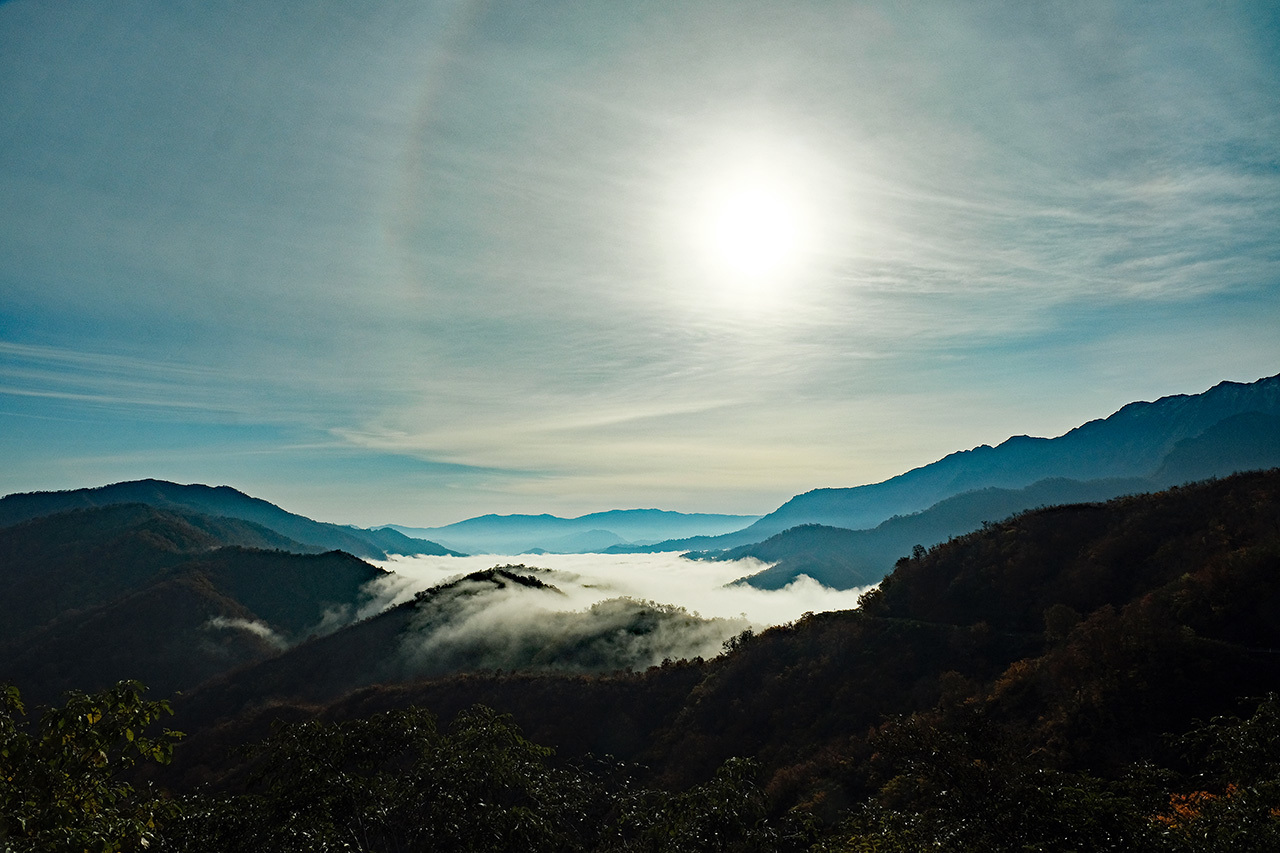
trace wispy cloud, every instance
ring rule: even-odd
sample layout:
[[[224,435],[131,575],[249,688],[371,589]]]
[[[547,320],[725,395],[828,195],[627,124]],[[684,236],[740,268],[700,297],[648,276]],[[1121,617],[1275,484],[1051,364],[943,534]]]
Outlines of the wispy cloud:
[[[282,650],[288,647],[288,641],[264,622],[239,618],[217,616],[209,619],[203,627],[207,630],[229,630],[246,632],[264,641],[278,650]]]
[[[1280,321],[1280,85],[1271,23],[1257,5],[1091,1],[1074,4],[741,2],[612,6],[434,3],[280,8],[253,20],[216,4],[190,7],[143,0],[119,7],[0,4],[0,128],[0,404],[16,420],[82,424],[0,438],[17,464],[3,475],[14,490],[70,485],[75,477],[199,476],[292,479],[287,492],[336,508],[342,488],[358,488],[363,521],[442,522],[488,511],[581,511],[637,504],[762,513],[799,490],[878,480],[950,451],[1024,432],[1062,430],[1129,400],[1272,373],[1280,351],[1266,333]],[[815,252],[773,293],[750,300],[701,266],[685,229],[702,181],[745,146],[798,182],[813,211]],[[314,465],[265,462],[270,444],[285,458],[316,450]],[[188,465],[145,449],[190,447]]]

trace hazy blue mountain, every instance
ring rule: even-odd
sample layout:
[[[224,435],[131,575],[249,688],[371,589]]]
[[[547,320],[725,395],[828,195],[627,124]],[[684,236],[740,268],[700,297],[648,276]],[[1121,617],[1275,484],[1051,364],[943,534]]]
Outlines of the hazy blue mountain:
[[[754,534],[770,535],[798,522],[830,524],[855,529],[874,526],[892,515],[920,511],[951,495],[984,487],[1021,488],[1043,479],[1059,477],[1080,480],[1152,476],[1179,441],[1198,436],[1224,419],[1250,411],[1280,416],[1280,374],[1250,384],[1223,382],[1201,394],[1167,396],[1154,402],[1131,402],[1106,419],[1091,421],[1054,439],[1014,436],[994,448],[988,445],[951,454],[941,460],[874,485],[843,489],[819,489],[797,496],[747,529]]]
[[[759,516],[686,513],[653,509],[635,509],[598,512],[574,518],[565,518],[547,514],[485,515],[437,528],[416,528],[394,525],[387,526],[408,535],[427,537],[450,548],[472,553],[516,554],[540,551],[554,553],[581,553],[601,550],[603,546],[621,542],[642,544],[695,535],[716,535],[739,529],[755,521]],[[572,537],[585,536],[581,541]]]
[[[264,500],[251,497],[228,486],[184,485],[158,480],[149,479],[67,491],[12,494],[0,499],[0,527],[71,509],[97,507],[126,503],[138,503],[155,507],[251,521],[316,550],[343,550],[356,556],[373,559],[385,559],[388,554],[444,554],[452,552],[433,542],[413,539],[393,531],[369,531],[358,528],[315,521],[287,511]]]
[[[522,553],[546,553],[557,554],[580,553],[599,553],[607,548],[626,542],[613,532],[606,530],[595,529],[542,541],[542,546]]]
[[[1279,375],[1248,383],[1223,382],[1200,394],[1167,396],[1156,401],[1130,403],[1105,419],[1091,421],[1056,438],[1015,436],[994,447],[986,445],[953,454],[880,483],[848,488],[819,488],[797,496],[747,528],[720,536],[677,539],[648,546],[616,546],[616,552],[725,549],[758,542],[801,523],[867,530],[894,516],[919,512],[952,495],[983,488],[1020,489],[1045,479],[1062,478],[1080,481],[1121,478],[1151,478],[1153,488],[1259,466],[1237,465],[1247,458],[1268,458],[1260,422],[1250,420],[1218,437],[1223,464],[1212,465],[1204,454],[1196,451],[1201,462],[1184,480],[1170,479],[1176,469],[1169,469],[1161,479],[1156,476],[1167,457],[1181,442],[1198,437],[1228,418],[1251,413],[1280,417],[1280,379]],[[1248,431],[1257,453],[1222,445],[1242,430]]]
[[[986,522],[998,522],[1024,510],[1054,505],[1102,501],[1123,495],[1152,491],[1152,482],[1139,478],[1080,481],[1059,478],[1044,480],[1023,489],[986,488],[953,496],[919,513],[891,518],[872,529],[854,530],[818,525],[799,525],[760,542],[706,555],[709,559],[728,560],[752,557],[775,565],[740,581],[762,589],[779,589],[803,574],[834,588],[846,589],[878,583],[892,568],[898,558],[909,555],[917,544],[927,548],[980,527]]]
[[[462,553],[447,548],[436,542],[408,536],[397,530],[387,527],[373,529],[347,528],[357,531],[358,535],[389,555],[442,555],[463,556]]]
[[[1198,436],[1180,441],[1166,457],[1152,479],[1163,486],[1227,475],[1238,471],[1261,470],[1280,466],[1280,415],[1257,412],[1247,412],[1224,419]]]
[[[853,531],[821,526],[822,534],[807,527],[789,529],[763,542],[726,550],[716,558],[729,559],[751,556],[776,565],[743,581],[759,588],[780,588],[804,573],[830,586],[846,588],[873,583],[888,573],[897,558],[907,555],[916,543],[928,547],[964,533],[988,521],[994,522],[1021,511],[1043,506],[1100,501],[1126,494],[1156,491],[1169,486],[1251,470],[1262,470],[1280,466],[1280,416],[1259,412],[1247,412],[1225,418],[1198,435],[1177,442],[1151,477],[1081,481],[1053,478],[1019,490],[987,488],[950,497],[919,513],[891,518],[873,529]]]

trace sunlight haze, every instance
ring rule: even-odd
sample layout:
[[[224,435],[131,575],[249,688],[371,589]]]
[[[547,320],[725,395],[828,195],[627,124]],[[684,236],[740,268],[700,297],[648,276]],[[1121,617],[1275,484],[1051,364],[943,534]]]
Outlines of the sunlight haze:
[[[1022,434],[1055,436],[1128,403],[1276,374],[1280,364],[1280,29],[1273,2],[794,2],[617,3],[405,2],[244,4],[222,2],[9,0],[0,10],[0,493],[72,488],[146,477],[229,485],[315,518],[353,524],[443,525],[486,512],[581,514],[618,507],[762,515],[805,490],[877,482],[956,451]]]

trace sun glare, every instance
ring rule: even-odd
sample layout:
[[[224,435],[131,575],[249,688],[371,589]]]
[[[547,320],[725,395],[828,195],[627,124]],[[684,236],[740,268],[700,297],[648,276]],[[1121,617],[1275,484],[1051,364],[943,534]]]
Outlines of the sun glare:
[[[797,205],[781,191],[762,182],[747,180],[724,191],[720,197],[713,199],[706,215],[706,247],[714,264],[729,273],[754,279],[768,277],[785,271],[789,264],[795,261],[801,247],[802,229]]]
[[[682,299],[712,311],[774,316],[789,303],[798,304],[817,271],[825,240],[822,222],[830,217],[831,181],[825,179],[821,157],[792,138],[759,132],[719,136],[689,159],[672,186],[671,208],[681,250],[672,255],[679,277],[695,287],[682,292]]]

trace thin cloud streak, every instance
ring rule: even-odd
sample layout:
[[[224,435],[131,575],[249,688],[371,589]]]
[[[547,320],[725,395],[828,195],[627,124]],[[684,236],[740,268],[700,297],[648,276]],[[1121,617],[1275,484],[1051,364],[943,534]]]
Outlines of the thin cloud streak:
[[[73,474],[70,458],[120,459],[91,471],[117,480],[152,476],[144,443],[189,444],[192,459],[165,469],[170,478],[243,476],[229,445],[214,459],[190,435],[233,426],[288,447],[323,447],[312,470],[265,459],[253,482],[279,477],[331,517],[430,524],[490,511],[587,511],[644,503],[688,510],[765,512],[798,491],[878,480],[956,449],[1105,416],[1115,404],[1275,373],[1280,347],[1252,329],[1242,346],[1238,321],[1280,323],[1280,76],[1266,4],[1084,2],[1070,7],[1008,3],[708,3],[641,7],[441,3],[284,6],[250,19],[222,2],[196,6],[129,0],[108,7],[2,4],[0,12],[0,174],[0,289],[0,395],[13,418],[77,417],[108,446],[76,452],[83,434],[8,436],[7,490],[41,489],[46,469]],[[821,236],[809,264],[747,310],[745,296],[705,270],[683,229],[705,171],[755,145],[785,174],[808,180]],[[359,456],[387,485],[342,504]],[[425,479],[413,460],[461,468]],[[1106,365],[1112,352],[1128,352],[1124,371]]]

